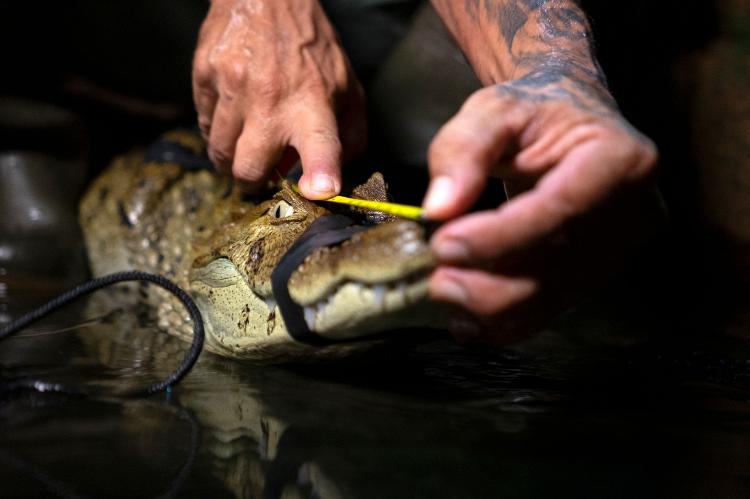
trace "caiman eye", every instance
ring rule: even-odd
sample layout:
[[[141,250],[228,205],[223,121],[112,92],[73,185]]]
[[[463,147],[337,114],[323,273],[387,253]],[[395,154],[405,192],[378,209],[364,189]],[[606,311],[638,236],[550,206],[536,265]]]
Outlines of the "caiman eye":
[[[285,218],[292,215],[294,211],[293,207],[285,201],[279,201],[279,203],[272,208],[269,212],[274,218]]]

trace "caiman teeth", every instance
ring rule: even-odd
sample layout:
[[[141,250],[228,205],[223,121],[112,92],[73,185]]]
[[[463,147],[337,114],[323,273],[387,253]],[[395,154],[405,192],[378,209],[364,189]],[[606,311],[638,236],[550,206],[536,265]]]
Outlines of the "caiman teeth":
[[[305,320],[310,331],[316,331],[315,325],[329,312],[328,307],[332,305],[337,294],[344,285],[349,285],[354,284],[359,288],[360,292],[369,293],[373,296],[372,312],[386,312],[388,307],[386,301],[387,297],[397,298],[403,303],[407,303],[410,301],[409,294],[409,286],[412,284],[425,277],[426,273],[419,272],[400,280],[387,283],[368,284],[359,282],[354,283],[350,281],[340,285],[327,295],[318,301],[303,307]]]
[[[268,308],[269,314],[272,313],[275,309],[277,305],[276,300],[271,296],[264,298],[264,300]]]
[[[305,306],[304,309],[304,318],[306,322],[308,327],[311,331],[315,331],[316,309],[312,306]]]
[[[304,307],[304,317],[308,327],[312,331],[314,331],[317,317],[325,314],[327,308],[332,300],[332,295],[331,295],[314,304],[310,305]]]
[[[378,310],[384,310],[385,301],[386,285],[383,284],[373,285],[372,288],[375,298],[375,305]]]

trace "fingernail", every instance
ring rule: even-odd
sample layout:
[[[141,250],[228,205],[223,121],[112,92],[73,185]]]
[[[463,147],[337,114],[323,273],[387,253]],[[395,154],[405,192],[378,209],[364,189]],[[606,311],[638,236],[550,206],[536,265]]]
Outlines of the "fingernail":
[[[430,182],[429,188],[423,206],[428,217],[436,212],[442,211],[445,207],[449,205],[454,196],[455,188],[453,178],[446,176],[438,176]]]
[[[440,283],[431,290],[432,297],[437,300],[460,304],[465,304],[468,300],[468,294],[463,286],[459,283],[450,279],[442,279]]]
[[[331,195],[335,194],[335,186],[333,178],[330,175],[319,174],[314,176],[310,184],[310,189],[317,194],[324,195]]]
[[[435,241],[432,246],[432,250],[437,259],[444,262],[456,262],[468,260],[470,257],[470,252],[468,246],[462,241],[451,238],[440,238]]]

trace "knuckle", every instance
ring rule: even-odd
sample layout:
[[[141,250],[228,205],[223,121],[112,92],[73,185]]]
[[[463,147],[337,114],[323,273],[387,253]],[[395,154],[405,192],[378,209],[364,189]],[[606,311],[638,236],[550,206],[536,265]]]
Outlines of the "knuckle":
[[[484,107],[490,104],[498,101],[498,93],[494,87],[486,87],[475,92],[465,101],[463,109],[469,109],[477,107]]]
[[[591,202],[591,186],[580,183],[565,182],[558,185],[550,190],[540,200],[540,207],[541,215],[555,221],[555,225],[559,226],[561,221],[571,220],[584,213]]]
[[[206,141],[210,137],[211,125],[211,120],[201,114],[198,118],[198,125],[202,135]]]
[[[551,217],[559,219],[568,220],[573,218],[580,214],[583,210],[578,196],[574,193],[572,189],[566,188],[561,188],[552,196],[547,200],[545,212]]]
[[[341,142],[336,130],[322,126],[308,130],[306,134],[310,140],[317,144],[325,147],[329,150],[341,150]]]
[[[659,152],[654,142],[649,139],[645,139],[641,144],[640,157],[637,165],[636,172],[639,177],[644,177],[650,175],[654,171],[659,159]]]
[[[259,183],[265,178],[266,172],[261,161],[251,159],[246,159],[242,161],[235,161],[232,167],[232,172],[233,176],[248,183],[255,184]]]
[[[273,78],[265,77],[253,82],[254,100],[258,102],[260,106],[273,107],[281,100],[282,91],[278,81]]]
[[[207,60],[207,58],[196,57],[193,64],[193,79],[197,87],[202,88],[209,88],[212,84],[212,69],[210,64]]]
[[[525,102],[504,108],[502,112],[504,119],[505,130],[502,132],[507,133],[518,134],[529,122],[534,113],[534,104],[527,102]]]
[[[649,139],[633,129],[628,128],[624,130],[618,127],[607,126],[603,124],[595,124],[591,126],[591,135],[601,142],[609,145],[609,152],[615,163],[620,165],[620,173],[623,179],[638,180],[649,176],[654,170],[658,161],[659,155],[656,145]]]
[[[217,143],[211,143],[209,146],[209,150],[210,156],[213,162],[219,166],[223,166],[227,165],[231,163],[233,158],[233,152],[230,148],[225,145],[215,144]]]
[[[242,87],[246,84],[248,74],[246,65],[239,61],[228,61],[220,64],[220,70],[225,84],[231,89],[237,89]]]
[[[334,68],[333,79],[334,88],[339,91],[345,92],[348,90],[352,90],[359,85],[356,79],[352,74],[348,64],[339,64]]]
[[[582,126],[586,131],[588,136],[593,139],[605,143],[617,144],[622,142],[621,134],[609,124],[596,120],[592,121],[587,119]]]
[[[631,137],[630,142],[626,145],[622,154],[626,177],[631,180],[640,180],[645,178],[652,174],[656,166],[658,159],[658,151],[654,143],[649,139],[643,136]]]

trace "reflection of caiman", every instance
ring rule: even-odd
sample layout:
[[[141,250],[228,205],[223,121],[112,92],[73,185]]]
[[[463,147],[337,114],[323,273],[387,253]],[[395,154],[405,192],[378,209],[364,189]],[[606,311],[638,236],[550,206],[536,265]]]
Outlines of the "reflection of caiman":
[[[340,356],[359,348],[358,341],[314,347],[295,340],[288,330],[289,317],[283,308],[280,314],[270,277],[282,257],[316,220],[331,214],[328,208],[301,198],[285,182],[273,196],[256,203],[243,201],[240,192],[227,189],[227,181],[206,169],[190,170],[166,159],[189,150],[200,154],[203,144],[193,135],[175,131],[165,137],[171,148],[156,161],[139,152],[118,159],[94,182],[81,202],[80,216],[92,270],[97,275],[128,269],[144,270],[165,275],[190,292],[196,300],[206,321],[207,348],[215,353],[240,358],[279,361],[302,358]],[[426,298],[426,275],[432,264],[422,227],[418,223],[381,216],[368,228],[335,245],[324,245],[311,251],[300,266],[292,269],[286,285],[301,322],[316,336],[329,340],[350,340],[399,327],[427,325],[435,317]],[[179,305],[159,288],[141,288],[141,296],[156,309],[161,328],[188,340],[192,329]],[[384,200],[387,195],[382,177],[377,174],[353,192],[361,198]]]
[[[528,461],[537,457],[541,447],[528,445],[527,424],[548,411],[546,390],[556,393],[565,375],[545,364],[537,370],[527,359],[513,361],[506,355],[460,349],[447,341],[413,349],[383,363],[380,356],[325,368],[298,366],[292,369],[227,362],[215,356],[204,356],[180,386],[171,394],[169,404],[193,415],[200,428],[200,445],[190,481],[200,480],[200,497],[223,497],[208,474],[236,497],[267,498],[484,497],[523,496],[528,489]],[[140,326],[130,310],[80,331],[79,337],[87,353],[85,359],[107,365],[114,377],[109,385],[119,390],[142,384],[141,376],[163,377],[181,356],[185,346],[173,336],[153,334],[153,328]],[[559,456],[559,442],[545,434],[540,439],[547,454]],[[171,435],[178,430],[170,419],[152,422]],[[569,461],[555,462],[549,465],[550,474]],[[584,477],[591,471],[573,463]],[[144,424],[133,419],[142,433]],[[576,442],[577,436],[563,437]],[[179,450],[180,462],[185,451]]]

